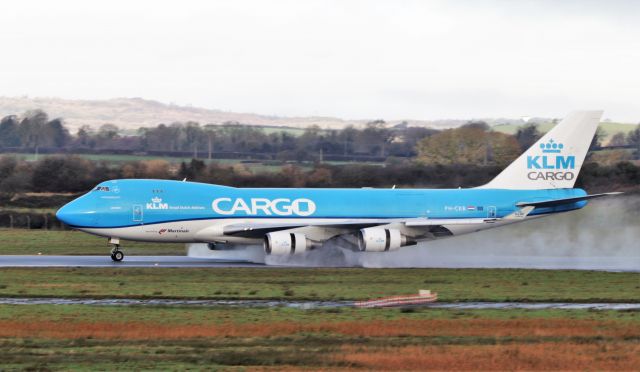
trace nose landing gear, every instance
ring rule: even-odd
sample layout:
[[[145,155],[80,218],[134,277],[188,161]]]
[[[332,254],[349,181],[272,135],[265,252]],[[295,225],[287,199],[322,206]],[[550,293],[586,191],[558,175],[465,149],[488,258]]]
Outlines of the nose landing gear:
[[[120,245],[119,238],[110,238],[109,240],[109,244],[113,245],[113,247],[111,251],[111,258],[114,262],[118,262],[122,261],[124,257],[124,253],[120,250]]]
[[[116,246],[112,249],[111,254],[111,259],[116,262],[118,262],[122,261],[124,257],[124,254],[121,250],[120,251],[118,246]]]

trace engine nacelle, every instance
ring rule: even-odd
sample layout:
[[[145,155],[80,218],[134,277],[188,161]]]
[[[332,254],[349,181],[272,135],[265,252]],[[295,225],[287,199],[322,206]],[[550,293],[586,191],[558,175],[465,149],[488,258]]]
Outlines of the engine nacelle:
[[[365,228],[360,230],[358,236],[358,246],[360,251],[373,252],[393,251],[398,249],[402,246],[410,244],[407,240],[406,236],[402,235],[400,231],[396,229],[389,229],[377,227]]]
[[[305,234],[282,232],[273,232],[266,234],[264,240],[264,250],[267,255],[275,255],[298,254],[306,252],[311,246],[310,242],[306,238]]]

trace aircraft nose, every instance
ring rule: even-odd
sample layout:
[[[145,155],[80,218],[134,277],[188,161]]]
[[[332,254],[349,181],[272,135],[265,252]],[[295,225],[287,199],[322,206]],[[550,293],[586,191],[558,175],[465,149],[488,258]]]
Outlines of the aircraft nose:
[[[66,224],[73,227],[91,226],[95,216],[95,210],[88,210],[82,207],[81,203],[76,200],[68,203],[59,209],[56,213],[56,218]]]
[[[68,225],[72,225],[71,221],[76,219],[73,217],[77,214],[73,211],[72,201],[71,203],[68,203],[59,209],[56,213],[56,218],[61,221]]]

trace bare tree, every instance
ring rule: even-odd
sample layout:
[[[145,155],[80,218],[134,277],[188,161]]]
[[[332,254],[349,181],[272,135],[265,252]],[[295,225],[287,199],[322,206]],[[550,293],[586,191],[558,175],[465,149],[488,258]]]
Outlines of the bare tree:
[[[215,137],[216,133],[216,126],[213,124],[208,124],[204,126],[204,130],[206,134],[207,138],[208,152],[208,159],[210,160],[212,159],[213,147],[213,141]]]
[[[37,160],[40,147],[44,137],[44,132],[45,126],[48,121],[48,116],[43,110],[33,110],[25,113],[19,128],[19,134],[23,148],[33,148],[35,159]]]

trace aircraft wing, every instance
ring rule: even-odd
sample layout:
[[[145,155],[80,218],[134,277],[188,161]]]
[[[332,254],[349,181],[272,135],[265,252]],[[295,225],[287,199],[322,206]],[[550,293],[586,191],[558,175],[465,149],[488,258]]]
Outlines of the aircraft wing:
[[[401,223],[408,227],[423,227],[449,225],[462,225],[492,223],[499,220],[495,218],[490,219],[484,218],[442,219],[416,218],[408,219],[368,219],[343,221],[339,222],[333,221],[306,223],[241,223],[228,225],[224,227],[224,235],[252,237],[275,231],[286,230],[304,227],[318,227],[338,229],[352,230],[381,225],[385,225],[395,223]]]
[[[492,223],[497,221],[497,218],[472,218],[450,219],[433,219],[424,218],[420,219],[411,219],[403,222],[408,227],[430,226],[453,225],[464,225],[477,224]]]
[[[356,229],[401,221],[396,219],[363,219],[361,220],[353,220],[338,222],[333,221],[325,222],[303,223],[279,223],[275,222],[271,223],[243,223],[233,224],[225,226],[223,231],[225,235],[235,235],[244,236],[253,235],[275,231],[284,230],[302,227],[313,226],[332,228],[339,228]]]

